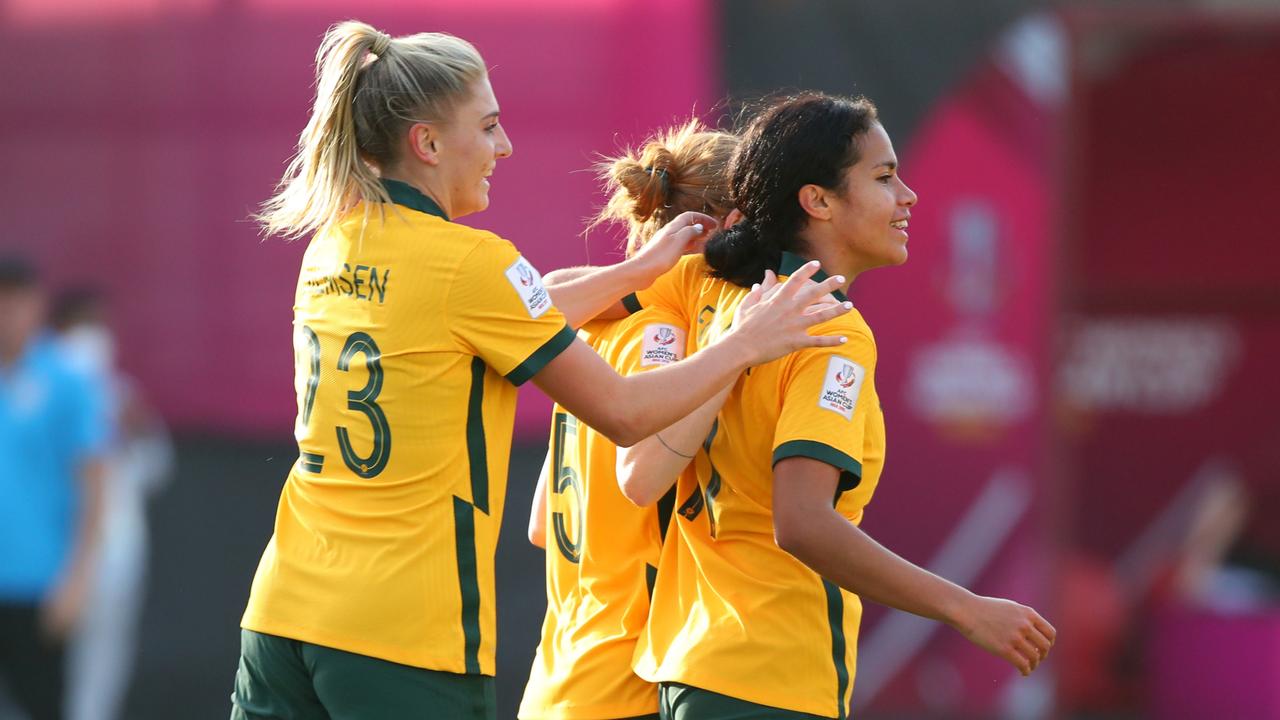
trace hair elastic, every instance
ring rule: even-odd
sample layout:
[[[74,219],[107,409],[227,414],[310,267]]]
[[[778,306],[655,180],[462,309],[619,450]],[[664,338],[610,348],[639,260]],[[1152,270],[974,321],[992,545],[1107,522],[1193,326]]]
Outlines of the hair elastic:
[[[669,176],[666,168],[655,168],[651,166],[644,167],[644,172],[651,177],[657,174],[660,179],[662,191],[664,198],[670,193],[669,184]]]

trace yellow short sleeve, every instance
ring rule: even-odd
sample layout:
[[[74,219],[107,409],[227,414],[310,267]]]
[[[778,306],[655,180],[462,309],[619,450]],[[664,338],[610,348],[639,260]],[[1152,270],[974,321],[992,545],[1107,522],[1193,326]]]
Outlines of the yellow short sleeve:
[[[839,490],[851,490],[861,479],[866,423],[874,399],[873,382],[876,354],[874,340],[860,332],[850,332],[846,344],[834,347],[808,349],[796,353],[783,377],[783,403],[773,442],[772,464],[789,457],[808,457],[827,463],[841,470]]]
[[[659,308],[648,308],[626,319],[627,326],[619,336],[620,346],[616,368],[621,375],[630,375],[675,363],[685,358],[688,351],[688,329],[675,314]]]
[[[576,335],[567,325],[565,317],[553,304],[537,270],[523,258],[512,244],[495,236],[487,236],[468,254],[451,283],[447,302],[448,326],[456,341],[464,350],[481,358],[488,365],[516,385],[526,382],[574,341]]]
[[[673,268],[657,278],[649,287],[627,296],[623,300],[623,304],[630,312],[635,313],[642,309],[651,308],[662,310],[681,320],[678,324],[689,326],[687,305],[695,293],[696,283],[705,276],[705,261],[701,255],[686,255]]]

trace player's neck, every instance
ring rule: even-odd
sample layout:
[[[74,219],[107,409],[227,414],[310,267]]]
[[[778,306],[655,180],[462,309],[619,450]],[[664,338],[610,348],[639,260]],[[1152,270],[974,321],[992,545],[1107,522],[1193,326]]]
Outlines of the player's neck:
[[[846,293],[854,280],[863,270],[852,256],[838,243],[829,241],[819,232],[813,232],[810,227],[800,234],[801,248],[795,253],[808,259],[819,261],[823,272],[829,276],[842,275],[846,278],[846,285],[840,289]]]
[[[393,166],[382,170],[381,175],[382,179],[398,181],[407,184],[416,189],[437,204],[447,217],[454,218],[450,200],[447,193],[441,191],[447,185],[426,165],[416,170],[397,166]]]

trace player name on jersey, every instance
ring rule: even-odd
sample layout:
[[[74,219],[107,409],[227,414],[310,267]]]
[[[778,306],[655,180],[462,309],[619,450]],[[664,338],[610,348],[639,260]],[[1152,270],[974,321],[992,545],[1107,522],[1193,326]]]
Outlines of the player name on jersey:
[[[358,264],[354,266],[344,263],[340,272],[306,279],[305,284],[312,295],[317,297],[332,294],[337,294],[371,302],[384,303],[389,280],[390,268],[379,269],[378,267]]]

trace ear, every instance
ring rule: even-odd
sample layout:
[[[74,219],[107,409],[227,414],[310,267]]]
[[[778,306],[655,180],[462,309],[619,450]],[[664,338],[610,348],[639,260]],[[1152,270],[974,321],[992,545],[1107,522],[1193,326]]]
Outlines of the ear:
[[[734,208],[727,214],[722,222],[721,229],[727,230],[743,220],[745,215],[738,209]]]
[[[417,159],[433,167],[440,163],[438,146],[439,135],[435,128],[429,123],[416,123],[409,128],[409,140],[410,150]]]
[[[830,220],[832,216],[828,201],[828,190],[816,184],[806,184],[799,189],[797,199],[803,210],[812,218],[823,220]]]

